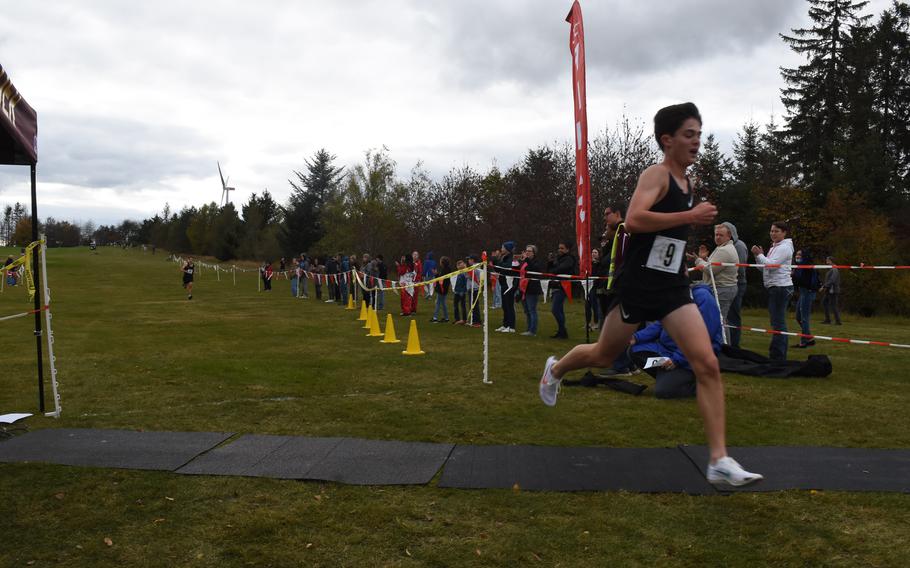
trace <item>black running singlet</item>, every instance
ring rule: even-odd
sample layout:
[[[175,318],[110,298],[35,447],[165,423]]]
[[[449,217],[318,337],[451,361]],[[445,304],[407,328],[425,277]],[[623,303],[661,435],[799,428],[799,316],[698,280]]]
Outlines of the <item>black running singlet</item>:
[[[622,265],[618,271],[616,284],[619,292],[653,291],[684,286],[688,286],[689,282],[685,260],[685,250],[689,229],[688,223],[656,232],[631,234]],[[686,211],[693,207],[693,194],[691,186],[687,179],[688,193],[683,193],[672,175],[668,173],[669,179],[669,186],[665,196],[651,207],[650,211],[662,213],[670,213]]]
[[[193,280],[194,270],[194,264],[188,264],[184,269],[184,280],[189,281]]]

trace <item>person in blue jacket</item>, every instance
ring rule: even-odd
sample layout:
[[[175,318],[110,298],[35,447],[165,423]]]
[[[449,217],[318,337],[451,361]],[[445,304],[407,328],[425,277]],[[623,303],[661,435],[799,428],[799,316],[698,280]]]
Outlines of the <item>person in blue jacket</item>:
[[[663,357],[670,359],[661,366],[645,370],[655,377],[655,394],[657,398],[680,398],[696,396],[696,381],[690,365],[679,348],[657,320],[636,333],[631,340],[631,358],[637,365],[642,366],[648,357]],[[723,344],[723,337],[719,309],[710,287],[706,285],[699,285],[692,288],[693,298],[705,322],[714,352],[718,354]]]
[[[423,263],[423,280],[428,281],[434,279],[437,275],[437,262],[434,258],[434,252],[427,252],[426,256]],[[429,299],[433,292],[433,286],[427,286],[424,288],[425,298]]]

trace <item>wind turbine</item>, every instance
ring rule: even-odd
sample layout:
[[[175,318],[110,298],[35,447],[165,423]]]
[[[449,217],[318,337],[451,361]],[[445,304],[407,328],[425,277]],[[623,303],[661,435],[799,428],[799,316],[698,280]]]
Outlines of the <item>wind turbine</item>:
[[[218,165],[218,169],[223,189],[221,201],[220,205],[225,206],[230,203],[229,192],[234,191],[235,188],[227,186],[227,181],[224,177],[220,167],[220,162],[216,162]]]

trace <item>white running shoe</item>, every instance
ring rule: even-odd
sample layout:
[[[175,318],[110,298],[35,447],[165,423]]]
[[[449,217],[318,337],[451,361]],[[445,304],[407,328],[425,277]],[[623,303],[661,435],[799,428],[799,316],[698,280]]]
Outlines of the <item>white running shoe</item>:
[[[495,329],[494,331],[497,332],[504,332],[506,328],[502,326],[499,326],[501,327]]]
[[[516,333],[516,330],[513,328],[510,327],[506,329],[507,334],[508,333]]]
[[[561,380],[554,377],[551,372],[552,366],[558,361],[554,356],[550,356],[546,362],[544,370],[539,386],[539,395],[544,404],[548,406],[555,406],[560,388]]]
[[[762,480],[763,476],[761,474],[749,472],[745,470],[732,458],[726,456],[717,460],[716,463],[708,465],[706,476],[708,481],[715,486],[728,486],[738,487],[747,485]]]

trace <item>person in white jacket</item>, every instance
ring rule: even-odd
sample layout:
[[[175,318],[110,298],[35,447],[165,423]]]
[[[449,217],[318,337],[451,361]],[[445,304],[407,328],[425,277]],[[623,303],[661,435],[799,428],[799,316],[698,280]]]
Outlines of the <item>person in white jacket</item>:
[[[765,265],[782,265],[784,268],[763,268],[763,282],[769,296],[768,305],[771,326],[773,330],[787,332],[786,313],[788,302],[793,292],[793,286],[790,266],[794,252],[793,242],[789,237],[789,226],[783,222],[776,222],[771,225],[770,234],[772,244],[766,256],[761,246],[754,245],[751,250],[757,263]],[[772,336],[769,352],[769,358],[773,360],[786,360],[787,354],[787,336],[777,335]]]

